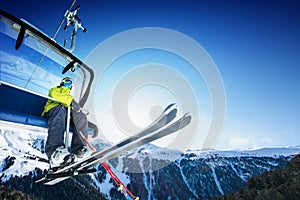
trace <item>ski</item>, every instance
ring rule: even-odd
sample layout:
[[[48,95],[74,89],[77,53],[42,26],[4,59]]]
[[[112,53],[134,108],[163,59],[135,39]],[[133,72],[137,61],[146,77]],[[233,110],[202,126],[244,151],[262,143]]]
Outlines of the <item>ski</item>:
[[[155,131],[161,128],[169,123],[176,117],[177,111],[177,107],[175,103],[172,103],[165,108],[160,116],[144,129],[140,132],[137,134],[122,141],[117,144],[110,147],[100,152],[96,152],[90,156],[78,162],[69,165],[63,168],[58,170],[53,173],[58,173],[62,172],[67,171],[73,168],[77,168],[86,163],[97,154],[98,154],[104,151],[111,151],[118,148],[119,147],[127,144],[142,137]],[[45,177],[36,181],[36,183],[41,182],[46,180],[46,175]]]
[[[185,114],[184,116],[176,121],[170,125],[154,132],[140,139],[133,142],[127,144],[112,151],[102,151],[95,155],[87,162],[83,165],[78,167],[79,168],[74,168],[72,169],[76,171],[87,170],[91,167],[96,165],[99,163],[103,163],[128,151],[148,143],[158,139],[164,137],[181,129],[187,126],[191,121],[191,117],[189,114]],[[64,177],[51,180],[45,183],[47,185],[53,185],[62,181],[70,177],[71,176],[68,176]]]
[[[46,180],[52,180],[54,179],[67,177],[80,175],[84,174],[93,173],[97,171],[95,168],[90,168],[92,169],[80,170],[70,171],[58,173],[50,173],[46,175]]]
[[[101,153],[96,156],[96,155],[93,157],[94,161],[90,162],[83,166],[78,168],[78,170],[86,169],[99,163],[101,163],[111,159],[131,150],[143,145],[151,142],[161,138],[178,131],[187,126],[191,121],[191,117],[187,112],[185,115],[173,123],[144,137],[137,140],[133,142],[123,146],[120,146],[116,151],[106,152]]]

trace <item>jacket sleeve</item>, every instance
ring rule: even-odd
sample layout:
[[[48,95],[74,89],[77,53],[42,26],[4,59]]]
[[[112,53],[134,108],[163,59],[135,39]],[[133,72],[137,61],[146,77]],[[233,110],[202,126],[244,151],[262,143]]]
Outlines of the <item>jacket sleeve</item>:
[[[60,88],[56,87],[58,88],[52,88],[49,92],[49,96],[55,99],[61,103],[62,105],[67,107],[70,106],[73,99],[73,98],[72,94],[71,96],[69,90],[64,88]]]

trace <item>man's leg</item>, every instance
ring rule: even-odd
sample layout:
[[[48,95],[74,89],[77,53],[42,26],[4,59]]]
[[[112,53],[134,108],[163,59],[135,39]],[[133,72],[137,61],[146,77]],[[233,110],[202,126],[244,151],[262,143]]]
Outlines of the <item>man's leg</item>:
[[[46,155],[50,158],[53,152],[56,148],[60,146],[64,146],[64,134],[66,123],[66,115],[67,113],[65,107],[61,106],[56,106],[50,110],[46,113],[46,117],[48,120],[48,133],[46,145],[45,150]]]
[[[79,130],[87,139],[88,135],[88,123],[87,118],[85,114],[81,112],[72,112],[72,115],[73,123],[75,127],[73,131],[73,135],[71,143],[71,151],[74,152],[78,151],[79,150],[84,146],[86,146],[86,145],[83,141],[82,137],[80,135]]]

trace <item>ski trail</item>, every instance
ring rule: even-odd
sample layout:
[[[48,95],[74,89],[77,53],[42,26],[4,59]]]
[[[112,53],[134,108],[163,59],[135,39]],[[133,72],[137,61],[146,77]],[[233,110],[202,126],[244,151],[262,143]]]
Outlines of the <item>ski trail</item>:
[[[5,130],[3,134],[3,137],[5,141],[7,144],[7,145],[11,150],[10,149],[11,155],[11,156],[15,155],[16,156],[21,156],[25,153],[23,152],[17,148],[16,149],[16,145],[14,145],[14,144],[11,140],[12,136],[13,138],[14,132],[9,130]]]
[[[9,147],[11,154],[18,156],[25,156],[25,155],[29,156],[33,156],[41,158],[46,158],[44,154],[39,150],[32,148],[32,146],[27,143],[28,140],[32,140],[32,135],[27,133],[29,138],[20,138],[20,135],[13,131],[9,130],[3,130],[5,131],[1,131],[0,133],[3,137],[5,142],[3,145]]]
[[[233,165],[233,163],[230,163],[230,165],[233,170],[237,175],[239,177],[245,182],[247,182],[247,177],[246,177],[242,174],[237,171],[237,170]]]
[[[211,167],[212,171],[212,174],[214,178],[215,184],[216,182],[217,187],[221,194],[222,195],[224,195],[224,193],[219,182],[216,174],[215,171],[214,167]]]
[[[155,178],[152,171],[152,160],[153,159],[149,158],[149,174],[150,188],[150,195],[151,193],[150,198],[153,193],[153,189],[155,181]],[[153,200],[153,197],[152,198]]]
[[[189,184],[186,177],[183,172],[181,167],[179,163],[181,162],[179,161],[177,162],[176,163],[176,164],[180,170],[181,175],[184,182],[187,187],[192,194],[198,199],[199,198],[197,194],[196,195],[196,191],[192,189],[192,188]]]
[[[266,171],[270,171],[270,167],[266,167],[255,163],[256,162],[252,162],[252,163],[256,168],[261,169],[265,169]]]
[[[243,181],[247,181],[246,180],[243,176],[241,176],[233,165],[233,163],[230,163],[230,165],[231,167],[238,177],[240,177]]]
[[[144,160],[140,159],[139,162],[140,167],[142,170],[142,172],[143,176],[142,176],[145,187],[148,192],[148,198],[146,199],[150,200],[151,199],[151,195],[149,185],[147,182],[147,177],[146,172],[143,171],[143,165],[142,161]]]
[[[152,161],[150,157],[149,160],[149,172],[148,170],[149,176],[149,191],[148,198],[150,193],[150,198],[151,196],[153,187],[152,180],[153,179],[152,175],[151,166],[152,168],[151,164],[152,165],[151,161]]]
[[[17,149],[13,147],[13,143],[9,140],[7,135],[9,134],[10,135],[14,132],[11,131],[5,130],[3,134],[3,136],[8,146],[15,150]]]

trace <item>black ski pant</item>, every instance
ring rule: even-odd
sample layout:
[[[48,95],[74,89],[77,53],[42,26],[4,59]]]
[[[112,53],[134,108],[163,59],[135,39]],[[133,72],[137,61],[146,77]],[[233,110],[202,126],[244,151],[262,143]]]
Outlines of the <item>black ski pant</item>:
[[[55,149],[60,146],[65,146],[64,141],[64,133],[66,129],[67,112],[67,108],[63,106],[59,105],[49,110],[45,115],[48,121],[48,133],[47,140],[45,148],[45,152],[48,157],[49,158],[50,158]],[[88,135],[88,122],[85,114],[81,112],[72,112],[72,123],[70,123],[74,126],[72,139],[71,144],[71,152],[73,153],[77,151],[83,147],[85,145],[78,132],[79,131],[81,131],[84,135],[86,138]]]

